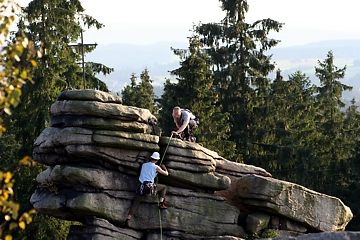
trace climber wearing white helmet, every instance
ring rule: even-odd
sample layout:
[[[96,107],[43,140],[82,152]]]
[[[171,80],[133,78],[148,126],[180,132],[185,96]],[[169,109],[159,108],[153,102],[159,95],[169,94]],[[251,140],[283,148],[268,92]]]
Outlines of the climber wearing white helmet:
[[[158,194],[160,202],[159,209],[165,209],[168,207],[164,204],[164,200],[166,192],[166,186],[162,184],[154,184],[154,180],[158,173],[168,176],[168,171],[164,164],[160,166],[156,165],[156,164],[160,158],[160,154],[158,152],[154,152],[151,156],[149,162],[143,164],[141,170],[139,178],[140,183],[136,191],[136,195],[132,205],[125,221],[123,225],[128,226],[129,221],[132,217],[144,195],[147,194]]]

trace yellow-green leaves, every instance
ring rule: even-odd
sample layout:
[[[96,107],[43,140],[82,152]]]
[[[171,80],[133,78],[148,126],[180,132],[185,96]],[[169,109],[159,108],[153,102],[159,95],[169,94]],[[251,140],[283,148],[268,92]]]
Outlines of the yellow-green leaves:
[[[20,98],[22,93],[21,88],[28,81],[32,81],[30,72],[32,68],[37,66],[36,58],[42,54],[35,50],[33,42],[28,40],[25,36],[20,36],[15,39],[6,45],[4,43],[8,38],[11,24],[15,21],[15,16],[19,13],[20,9],[18,5],[12,0],[0,0],[0,89],[0,136],[7,130],[1,117],[3,113],[11,115],[11,108],[17,107],[20,102]],[[18,227],[24,230],[27,224],[32,223],[32,215],[37,212],[34,210],[22,213],[19,218],[20,204],[13,201],[14,192],[13,189],[14,183],[13,174],[8,171],[6,172],[0,171],[0,209],[1,213],[0,224],[0,239],[12,240],[12,235],[7,233],[3,236],[4,232],[7,228],[10,232]],[[33,166],[34,162],[28,155],[18,162],[20,165]]]
[[[10,26],[14,23],[16,14],[19,14],[20,9],[16,3],[12,0],[5,1],[1,0],[0,3],[0,46],[4,46],[0,50],[0,70],[1,68],[0,76],[0,137],[6,130],[1,115],[4,113],[10,115],[12,108],[17,107],[20,102],[21,93],[21,87],[28,81],[32,81],[30,72],[32,67],[33,68],[37,66],[36,58],[41,57],[41,52],[35,50],[34,43],[24,36],[19,36],[13,41],[6,45],[3,45],[9,36]]]
[[[29,156],[26,156],[19,161],[19,165],[23,165],[28,166],[30,167],[35,165],[36,162]]]
[[[14,192],[12,188],[14,183],[13,174],[10,172],[4,172],[0,171],[0,181],[1,185],[0,192],[0,207],[1,215],[4,216],[1,224],[0,225],[0,239],[2,236],[2,234],[6,225],[8,225],[8,228],[10,231],[18,227],[24,230],[27,224],[32,223],[32,215],[37,212],[33,209],[27,212],[24,212],[19,218],[20,205],[12,200]],[[33,160],[29,157],[25,157],[18,163],[22,165],[27,165],[31,164]],[[6,235],[5,237],[11,237],[10,235]]]

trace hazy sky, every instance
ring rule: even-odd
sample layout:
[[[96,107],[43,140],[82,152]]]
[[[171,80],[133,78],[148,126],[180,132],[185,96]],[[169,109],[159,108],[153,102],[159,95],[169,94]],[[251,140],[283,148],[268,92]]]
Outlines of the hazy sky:
[[[128,0],[81,0],[82,5],[86,9],[85,13],[92,16],[106,26],[100,30],[87,30],[83,40],[89,43],[96,42],[100,44],[118,43],[149,44],[165,41],[172,41],[187,42],[187,38],[191,35],[190,29],[192,29],[193,24],[213,22],[219,22],[224,15],[220,8],[220,2],[216,0],[138,0],[134,1]],[[247,0],[250,7],[245,21],[251,23],[259,19],[270,18],[285,24],[280,33],[272,34],[271,37],[281,40],[279,47],[297,45],[325,40],[342,39],[360,39],[360,19],[358,15],[358,1],[354,0],[331,1],[323,0]],[[18,0],[24,7],[30,0]]]

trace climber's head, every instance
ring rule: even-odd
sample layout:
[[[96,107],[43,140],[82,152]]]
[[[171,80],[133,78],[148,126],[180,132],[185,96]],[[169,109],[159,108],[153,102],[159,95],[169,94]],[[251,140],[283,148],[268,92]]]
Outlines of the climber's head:
[[[160,154],[157,152],[153,152],[153,153],[150,158],[152,159],[150,160],[154,160],[158,161],[160,158]]]

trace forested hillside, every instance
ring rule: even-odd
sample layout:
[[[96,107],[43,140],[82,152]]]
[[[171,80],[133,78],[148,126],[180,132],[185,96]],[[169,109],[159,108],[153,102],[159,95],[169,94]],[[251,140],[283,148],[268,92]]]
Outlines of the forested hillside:
[[[114,72],[107,76],[99,76],[107,84],[110,90],[114,92],[120,92],[126,83],[127,85],[133,72],[137,77],[146,67],[154,80],[155,94],[159,96],[163,93],[163,84],[166,78],[174,78],[170,75],[169,71],[176,68],[179,63],[179,58],[174,55],[170,48],[186,48],[186,44],[181,42],[161,42],[156,44],[146,45],[117,44],[103,45],[100,43],[96,50],[85,57],[90,61],[96,61],[105,63],[114,68]],[[344,100],[349,101],[353,96],[360,100],[360,64],[360,40],[343,40],[337,40],[318,42],[296,46],[286,47],[277,46],[269,51],[272,56],[272,60],[276,62],[276,68],[281,68],[284,78],[287,79],[289,75],[299,70],[307,74],[312,82],[318,86],[319,82],[315,75],[315,68],[317,61],[323,59],[330,50],[333,52],[335,64],[342,66],[347,66],[347,70],[345,76],[341,81],[354,87],[353,91],[344,93]],[[276,75],[276,72],[271,72],[268,77],[274,79]],[[119,56],[131,56],[126,58],[119,58]]]

